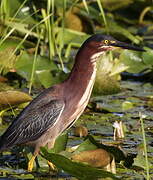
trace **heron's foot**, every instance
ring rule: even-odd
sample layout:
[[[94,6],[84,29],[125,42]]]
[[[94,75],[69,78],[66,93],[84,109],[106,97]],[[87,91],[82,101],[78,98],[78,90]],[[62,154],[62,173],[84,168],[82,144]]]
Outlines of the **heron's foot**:
[[[34,163],[36,156],[32,156],[31,160],[28,162],[28,171],[31,172],[33,168]]]
[[[52,162],[48,161],[47,161],[48,167],[49,165],[50,170],[56,171],[56,167]]]

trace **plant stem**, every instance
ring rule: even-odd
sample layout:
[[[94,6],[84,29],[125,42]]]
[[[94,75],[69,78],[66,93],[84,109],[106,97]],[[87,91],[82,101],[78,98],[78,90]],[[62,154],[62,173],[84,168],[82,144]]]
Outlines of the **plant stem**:
[[[143,140],[144,152],[145,156],[146,166],[147,178],[145,179],[150,180],[149,171],[149,165],[147,151],[147,146],[145,133],[143,119],[143,115],[140,113],[139,113],[141,125]]]
[[[52,16],[48,19],[47,20],[47,28],[48,34],[49,50],[49,55],[50,61],[55,54],[55,49],[54,44],[55,40],[54,42],[54,0],[48,0],[47,3],[47,16],[50,15],[51,12],[53,15],[53,16]]]
[[[31,75],[29,87],[29,95],[31,92],[32,87],[34,76],[35,70],[37,57],[39,44],[40,44],[40,39],[41,39],[39,36],[36,46],[36,48],[34,56],[34,61],[33,62]]]

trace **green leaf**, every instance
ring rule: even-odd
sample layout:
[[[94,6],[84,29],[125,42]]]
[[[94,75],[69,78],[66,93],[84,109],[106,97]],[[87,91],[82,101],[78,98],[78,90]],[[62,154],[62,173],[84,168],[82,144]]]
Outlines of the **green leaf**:
[[[119,61],[117,60],[113,61],[111,60],[109,55],[107,54],[105,54],[101,57],[100,57],[97,63],[97,70],[95,82],[93,92],[94,95],[98,96],[103,95],[116,93],[120,91],[120,88],[118,80],[118,75],[123,69],[123,63],[119,63]]]
[[[41,151],[44,157],[48,160],[52,162],[57,168],[61,169],[75,177],[81,180],[88,180],[90,179],[95,180],[101,177],[105,178],[108,177],[109,177],[115,180],[120,179],[113,174],[109,172],[106,172],[106,171],[91,167],[82,163],[74,162],[63,156],[58,154],[52,153],[48,153],[46,149],[45,148],[41,148]]]
[[[17,60],[19,57],[20,56],[17,56],[14,52],[14,48],[8,47],[10,48],[5,48],[5,49],[0,51],[0,66],[3,70],[3,74],[4,74],[9,71],[9,70],[14,68],[15,66],[15,64]],[[4,70],[5,68],[5,72]]]
[[[93,150],[97,149],[97,146],[93,144],[90,140],[91,139],[85,139],[87,140],[83,141],[83,143],[81,143],[75,151],[74,154],[80,153],[80,152],[88,150]]]
[[[39,81],[43,85],[46,87],[49,87],[52,83],[53,85],[53,81],[52,74],[49,72],[53,70],[58,70],[57,66],[51,61],[49,61],[49,59],[44,57],[38,56],[36,62],[34,70],[35,71],[34,76],[33,82],[34,84]],[[29,54],[25,52],[23,52],[23,54],[19,57],[17,62],[16,63],[15,67],[17,71],[17,73],[27,80],[28,81],[30,81],[31,77],[32,69],[34,61],[34,56]]]
[[[115,22],[111,19],[107,19],[108,23],[109,31],[113,34],[114,33],[123,35],[123,36],[128,38],[130,40],[136,44],[139,44],[141,39],[136,36],[135,36],[126,29],[121,26],[117,23]]]
[[[110,1],[106,0],[101,1],[103,2],[103,4],[104,8],[110,11],[113,11],[118,9],[122,9],[132,3],[133,3],[133,0],[123,0],[125,1],[121,0],[108,0]]]
[[[137,156],[138,157],[134,158],[134,164],[133,165],[140,167],[144,169],[146,169],[146,163],[145,156],[144,156],[142,151],[139,151]],[[151,166],[150,162],[149,165],[150,166]]]
[[[126,158],[126,156],[122,150],[121,150],[117,147],[111,145],[107,145],[100,143],[99,143],[90,135],[88,135],[83,143],[81,143],[75,151],[74,154],[77,154],[81,152],[90,150],[101,149],[105,150],[110,153],[114,156],[116,161],[119,162],[122,160],[123,162]]]
[[[51,149],[47,151],[53,153],[58,153],[65,150],[66,148],[68,137],[68,132],[67,131],[63,133],[59,136],[58,137],[55,142],[54,147]]]
[[[48,70],[40,70],[38,71],[37,69],[36,73],[38,77],[38,78],[43,86],[46,88],[50,87],[52,85],[53,79],[51,72]]]
[[[127,70],[128,72],[133,73],[138,73],[149,67],[152,67],[148,64],[145,64],[143,59],[141,55],[143,54],[141,53],[140,53],[133,51],[125,50],[120,54],[120,58],[121,62],[123,62],[126,66],[130,66],[129,67]]]
[[[153,50],[149,48],[145,48],[146,52],[143,53],[142,56],[143,61],[145,64],[150,66],[153,65]]]
[[[59,43],[60,43],[60,39],[62,38],[65,43],[66,44],[70,44],[68,43],[74,44],[74,43],[79,45],[80,47],[81,45],[81,44],[90,36],[82,32],[78,32],[78,31],[66,28],[64,32],[64,36],[63,38],[62,28],[57,28],[58,33],[57,35],[56,42]]]
[[[134,108],[133,102],[132,104],[130,101],[124,101],[122,104],[122,110],[125,111],[130,110],[128,109]]]

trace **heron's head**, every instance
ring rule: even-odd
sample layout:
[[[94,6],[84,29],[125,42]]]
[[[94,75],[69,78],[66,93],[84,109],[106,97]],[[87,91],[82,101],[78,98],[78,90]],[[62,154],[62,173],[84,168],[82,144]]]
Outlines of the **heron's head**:
[[[82,46],[81,50],[83,48],[87,48],[88,54],[89,52],[92,57],[92,59],[96,59],[102,54],[106,51],[111,50],[118,48],[133,50],[138,51],[143,51],[145,50],[141,48],[136,46],[119,41],[108,35],[96,34],[92,36],[87,39]]]

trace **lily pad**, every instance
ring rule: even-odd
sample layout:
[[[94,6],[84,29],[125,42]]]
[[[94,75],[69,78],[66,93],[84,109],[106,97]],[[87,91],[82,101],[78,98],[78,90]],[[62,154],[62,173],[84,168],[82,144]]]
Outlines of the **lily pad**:
[[[72,156],[71,158],[74,160],[78,162],[85,162],[89,164],[90,166],[95,167],[100,167],[104,168],[105,167],[109,164],[110,164],[113,158],[112,155],[105,150],[103,149],[98,149],[94,150],[90,150],[81,152]]]
[[[11,105],[15,105],[31,101],[32,99],[32,97],[27,94],[23,92],[17,91],[3,91],[5,92],[0,92],[0,108],[7,107]]]

